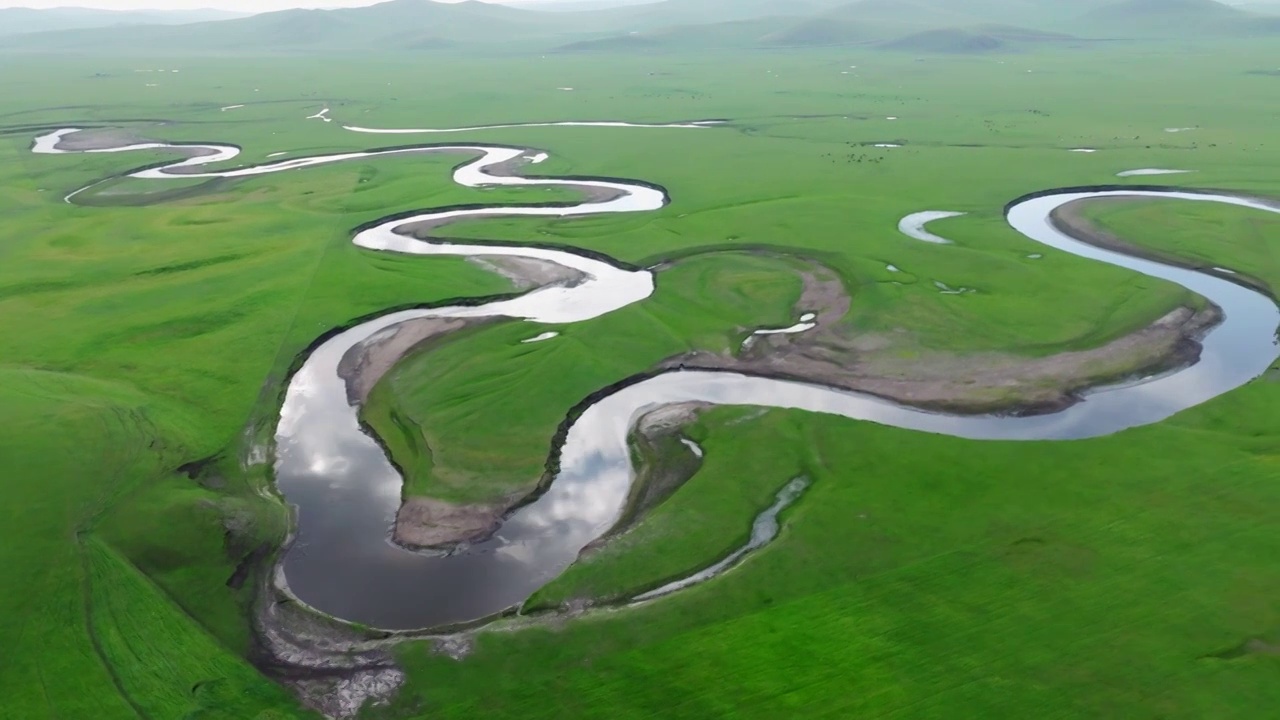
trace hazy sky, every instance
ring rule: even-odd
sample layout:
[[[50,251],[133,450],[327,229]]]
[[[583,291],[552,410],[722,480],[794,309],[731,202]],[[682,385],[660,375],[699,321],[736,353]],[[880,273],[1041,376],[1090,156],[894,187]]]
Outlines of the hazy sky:
[[[69,6],[76,7],[89,7],[118,10],[135,9],[164,9],[168,10],[210,8],[245,11],[267,11],[298,7],[345,7],[375,4],[378,0],[0,0],[0,7],[21,7],[44,8]],[[536,2],[540,0],[521,0],[521,4],[528,2]],[[460,0],[440,0],[446,2],[455,2]]]

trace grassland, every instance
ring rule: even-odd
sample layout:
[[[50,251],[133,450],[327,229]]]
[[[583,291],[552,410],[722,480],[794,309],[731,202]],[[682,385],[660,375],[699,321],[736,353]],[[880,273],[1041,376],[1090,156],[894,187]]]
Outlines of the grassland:
[[[676,496],[686,521],[755,508],[791,473],[805,470],[817,481],[787,519],[785,534],[768,550],[715,583],[645,608],[596,616],[560,627],[484,635],[464,664],[405,648],[417,689],[402,702],[430,702],[433,716],[740,717],[1022,716],[1247,717],[1273,699],[1266,680],[1276,659],[1257,653],[1219,660],[1252,638],[1272,639],[1277,616],[1269,597],[1280,580],[1266,559],[1276,546],[1263,508],[1275,498],[1275,444],[1270,425],[1239,423],[1277,400],[1273,382],[1165,427],[1083,445],[972,445],[880,428],[821,422],[786,414],[724,429],[725,413],[710,419],[709,459],[701,479],[716,485],[710,514],[692,485]],[[803,449],[779,452],[774,440],[795,438]],[[689,550],[675,541],[662,549],[682,555]],[[699,530],[678,537],[697,545]]]
[[[562,400],[567,396],[580,399],[627,376],[653,367],[664,359],[696,347],[725,350],[742,343],[739,329],[760,321],[782,327],[794,321],[788,311],[800,295],[800,279],[783,264],[741,254],[716,254],[685,262],[667,276],[655,301],[623,309],[620,315],[558,328],[562,334],[556,341],[527,345],[520,342],[536,333],[524,324],[507,324],[475,332],[473,336],[415,356],[394,371],[393,379],[379,384],[364,416],[375,428],[386,428],[383,413],[395,413],[410,424],[412,444],[407,444],[410,485],[405,492],[461,502],[488,501],[541,478],[551,438],[567,411]],[[441,434],[427,435],[417,423],[425,417]],[[403,436],[386,430],[379,435],[393,438],[393,457]],[[474,363],[477,352],[494,362]],[[513,404],[512,388],[518,388],[522,399]]]
[[[854,335],[892,336],[903,359],[934,350],[962,354],[999,350],[1034,356],[1096,346],[1144,326],[1178,304],[1194,302],[1177,288],[1058,253],[1030,262],[1026,255],[1043,251],[1007,228],[1001,215],[1004,203],[1032,189],[1116,182],[1115,172],[1161,164],[1198,170],[1194,175],[1168,176],[1173,183],[1248,189],[1251,163],[1231,142],[1206,120],[1204,130],[1169,134],[1164,128],[1200,125],[1139,118],[1156,104],[1148,98],[1115,112],[1123,126],[1084,135],[1073,128],[1100,122],[1091,95],[1105,91],[1055,66],[1030,68],[977,60],[952,64],[898,62],[892,66],[920,85],[888,90],[893,99],[876,107],[863,106],[865,75],[884,73],[883,83],[904,79],[879,64],[848,77],[832,66],[821,79],[786,65],[787,57],[771,57],[764,76],[786,96],[835,81],[861,88],[846,101],[850,116],[742,118],[733,131],[668,135],[663,142],[707,160],[698,164],[663,162],[648,153],[631,151],[636,177],[661,178],[678,202],[653,216],[547,223],[538,239],[587,247],[642,265],[696,247],[759,247],[812,256],[840,272],[854,301],[845,322]],[[565,414],[611,373],[616,379],[649,369],[656,360],[692,348],[716,350],[739,343],[750,329],[795,319],[788,296],[755,322],[740,320],[760,313],[761,303],[723,294],[713,301],[728,320],[715,338],[698,338],[667,293],[686,284],[678,263],[670,283],[661,274],[655,300],[590,324],[567,328],[565,342],[526,347],[513,342],[528,331],[503,327],[478,330],[469,341],[409,361],[386,380],[368,418],[385,438],[403,434],[379,418],[389,398],[407,398],[393,411],[423,442],[404,457],[432,458],[432,475],[414,459],[409,493],[429,492],[451,499],[483,500],[531,487],[540,479],[550,436]],[[928,207],[969,212],[968,216],[939,223],[935,229],[958,243],[946,248],[911,242],[895,232],[897,218]],[[976,98],[941,81],[979,68],[1016,83],[1002,100],[992,92]],[[517,240],[530,232],[523,222],[488,221],[454,229],[459,235]],[[980,290],[962,300],[937,293],[931,281]],[[904,149],[876,149],[857,145],[879,139],[907,139]],[[1199,117],[1205,110],[1165,109],[1164,118]],[[713,185],[702,181],[708,165],[725,174]],[[939,166],[956,173],[949,183],[935,181]],[[1070,154],[1067,148],[1099,147],[1097,155]],[[1250,112],[1223,108],[1222,118],[1245,118]],[[564,377],[563,367],[587,368],[582,377]],[[1036,148],[1035,133],[1054,139]],[[610,173],[603,164],[591,164],[589,172]],[[468,362],[475,353],[488,359],[484,365]],[[777,272],[794,273],[785,263],[776,262]]]
[[[770,504],[783,476],[806,474],[835,479],[844,476],[831,470],[853,461],[809,454],[810,423],[784,421],[785,413],[771,413],[767,419],[752,418],[754,411],[724,410],[689,429],[690,435],[708,447],[707,463],[696,477],[705,478],[686,485],[677,498],[648,515],[640,527],[585,558],[535,597],[529,608],[544,608],[580,598],[611,600],[626,598],[707,565],[745,541],[753,515]],[[1213,263],[1249,268],[1268,289],[1280,285],[1280,268],[1273,245],[1280,223],[1235,209],[1165,201],[1126,201],[1113,204],[1096,204],[1089,213],[1092,220],[1159,254],[1193,261],[1211,254]],[[738,454],[737,445],[767,444],[770,436],[778,438],[774,449],[780,467],[765,473],[754,469],[761,458]],[[1101,465],[1107,465],[1106,454],[1126,444],[1120,442],[1094,459]],[[1036,467],[1039,461],[1009,459],[1009,463]],[[1024,447],[1007,445],[1005,450],[1023,456]],[[1035,452],[1055,451],[1057,446],[1043,445]],[[1217,238],[1212,249],[1206,248],[1206,237]],[[863,448],[849,447],[849,452],[860,452]],[[745,438],[726,439],[745,433]]]
[[[841,273],[854,298],[849,327],[860,332],[905,332],[904,352],[1002,350],[1032,355],[1105,343],[1189,300],[1179,290],[1059,254],[1027,260],[1036,249],[1002,224],[1003,203],[1032,189],[1108,182],[1122,169],[1167,166],[1197,170],[1167,182],[1276,194],[1269,102],[1274,77],[1255,74],[1259,46],[1246,45],[938,60],[840,50],[627,58],[443,59],[419,73],[390,58],[333,63],[277,59],[265,75],[259,61],[79,58],[0,67],[0,214],[0,376],[4,584],[0,592],[0,687],[16,717],[304,718],[289,696],[248,666],[251,585],[226,584],[247,554],[284,536],[285,512],[263,496],[266,468],[243,464],[245,427],[269,427],[289,364],[321,332],[387,307],[505,291],[505,282],[462,261],[389,258],[352,249],[349,228],[389,213],[444,203],[545,200],[538,192],[459,190],[447,181],[456,158],[387,159],[216,185],[203,194],[145,207],[72,207],[60,202],[66,192],[160,155],[31,157],[29,128],[164,118],[172,125],[125,123],[150,138],[237,142],[250,162],[283,150],[298,154],[370,147],[372,140],[305,117],[326,104],[340,120],[376,126],[439,126],[581,118],[655,120],[733,117],[731,127],[709,131],[501,130],[466,139],[523,144],[552,152],[538,172],[636,177],[667,186],[675,202],[655,214],[563,221],[488,221],[454,229],[463,236],[573,244],[639,263],[696,250],[750,245],[815,256]],[[1275,500],[1278,439],[1271,420],[1280,383],[1261,381],[1159,426],[1085,444],[979,444],[780,412],[753,419],[718,410],[691,430],[709,449],[703,470],[634,532],[546,591],[546,602],[642,587],[723,554],[792,474],[816,479],[777,543],[722,580],[639,611],[589,618],[562,628],[484,635],[465,663],[432,656],[423,645],[402,648],[411,682],[386,717],[772,717],[801,715],[1006,716],[1247,717],[1274,703],[1274,656],[1211,657],[1277,631],[1275,537],[1265,511]],[[750,326],[789,321],[799,284],[787,260],[739,254],[688,257],[663,273],[653,301],[563,332],[562,342],[521,347],[531,328],[507,324],[478,330],[408,362],[377,390],[374,413],[396,414],[431,442],[433,464],[412,461],[414,489],[464,499],[535,483],[556,422],[587,393],[683,348],[729,346]],[[1137,242],[1276,280],[1273,221],[1233,211],[1147,205],[1100,210],[1098,221]],[[893,231],[899,216],[932,207],[971,213],[937,226],[956,246],[916,244]],[[174,469],[212,455],[221,458],[195,480]],[[963,298],[937,294],[930,279],[981,290]],[[894,286],[885,265],[898,265],[919,281]]]

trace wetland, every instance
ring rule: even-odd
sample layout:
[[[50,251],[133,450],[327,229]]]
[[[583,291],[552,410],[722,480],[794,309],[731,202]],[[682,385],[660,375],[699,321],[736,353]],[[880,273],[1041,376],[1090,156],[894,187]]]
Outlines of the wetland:
[[[1253,715],[1269,701],[1274,621],[1277,480],[1276,187],[1266,76],[1253,72],[1265,41],[1115,44],[983,56],[888,53],[861,46],[755,51],[460,56],[444,50],[419,65],[376,53],[322,64],[309,57],[196,57],[66,56],[0,66],[0,179],[6,224],[1,252],[0,462],[8,471],[5,565],[18,580],[0,599],[0,641],[16,657],[0,673],[13,712],[22,717],[377,718],[881,715],[1028,716],[1052,707],[1065,717]]]

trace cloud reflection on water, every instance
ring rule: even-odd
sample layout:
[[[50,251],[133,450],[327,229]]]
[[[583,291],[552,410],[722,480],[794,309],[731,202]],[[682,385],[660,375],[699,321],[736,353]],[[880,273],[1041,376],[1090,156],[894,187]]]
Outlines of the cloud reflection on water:
[[[621,389],[587,408],[569,430],[561,455],[561,471],[543,497],[516,512],[491,539],[452,556],[409,552],[387,541],[401,495],[402,479],[374,440],[364,433],[337,370],[342,357],[353,347],[407,320],[428,317],[506,317],[548,324],[578,323],[645,299],[654,291],[652,273],[622,269],[596,257],[545,248],[431,243],[396,232],[403,224],[496,216],[566,216],[656,210],[667,202],[656,188],[617,181],[498,177],[487,171],[532,151],[474,145],[351,153],[295,159],[226,171],[184,174],[170,172],[234,158],[238,148],[212,145],[180,148],[204,154],[131,174],[136,178],[247,177],[369,157],[450,150],[473,151],[481,156],[456,170],[455,181],[473,187],[489,185],[593,187],[613,197],[564,207],[499,207],[428,212],[369,228],[356,235],[355,243],[367,249],[424,255],[513,255],[550,261],[582,272],[586,280],[571,287],[553,286],[482,306],[410,310],[391,313],[339,333],[319,346],[289,382],[277,432],[276,478],[281,491],[299,510],[298,540],[285,556],[283,569],[291,589],[308,604],[339,617],[389,629],[417,628],[480,618],[518,604],[573,562],[582,548],[608,530],[622,512],[634,478],[625,436],[637,417],[656,406],[694,402],[799,409],[912,430],[979,440],[1062,440],[1095,437],[1159,421],[1238,386],[1263,373],[1277,357],[1276,335],[1280,312],[1268,297],[1218,277],[1128,256],[1076,241],[1054,228],[1048,218],[1054,209],[1083,198],[1134,196],[1217,202],[1275,212],[1276,206],[1248,198],[1194,192],[1137,190],[1061,193],[1026,199],[1008,210],[1009,224],[1032,240],[1077,255],[1178,283],[1222,307],[1226,321],[1206,334],[1201,362],[1189,368],[1141,383],[1104,388],[1060,413],[1031,417],[960,417],[915,410],[873,397],[801,383],[705,371],[673,371]],[[67,128],[36,139],[34,152],[63,153],[61,142],[76,131]],[[89,151],[112,152],[173,147],[159,142]],[[926,213],[909,222],[914,237],[922,234]]]

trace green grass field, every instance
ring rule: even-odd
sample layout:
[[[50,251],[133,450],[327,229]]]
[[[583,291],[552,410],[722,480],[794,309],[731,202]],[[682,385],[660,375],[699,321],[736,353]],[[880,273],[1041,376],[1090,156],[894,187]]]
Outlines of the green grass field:
[[[161,154],[32,156],[33,127],[114,124],[153,139],[239,143],[245,160],[457,139],[522,144],[552,153],[538,173],[640,178],[669,188],[674,202],[657,213],[572,220],[483,221],[450,229],[459,236],[571,244],[639,264],[675,257],[652,300],[562,331],[555,343],[519,345],[545,328],[506,323],[471,331],[407,360],[379,385],[366,414],[410,473],[407,493],[480,500],[537,483],[557,424],[586,395],[685,350],[733,347],[751,327],[789,323],[800,287],[793,255],[811,256],[839,272],[852,296],[851,332],[901,334],[903,352],[1046,354],[1099,346],[1194,300],[1177,288],[1051,251],[1024,240],[1002,222],[1003,204],[1035,189],[1115,182],[1120,170],[1163,166],[1196,171],[1155,181],[1278,195],[1271,77],[1261,41],[1225,45],[1162,43],[978,57],[916,56],[857,49],[576,56],[346,60],[222,58],[78,57],[0,66],[0,451],[4,584],[0,586],[0,690],[16,718],[308,718],[289,694],[250,666],[252,586],[226,583],[252,550],[285,537],[288,514],[269,494],[269,468],[245,463],[249,440],[268,436],[289,365],[321,333],[384,308],[504,292],[507,282],[459,259],[394,258],[352,248],[350,229],[385,214],[445,204],[563,199],[563,192],[458,189],[448,179],[457,156],[381,159],[219,184],[164,202],[135,194],[129,205],[69,206],[61,196],[91,181],[161,159]],[[723,578],[644,608],[515,632],[482,634],[463,662],[432,655],[425,643],[399,649],[410,681],[390,708],[366,710],[368,717],[1047,717],[1256,718],[1275,702],[1276,656],[1228,651],[1280,631],[1278,544],[1268,512],[1280,490],[1280,439],[1273,421],[1280,383],[1265,378],[1160,425],[1086,443],[974,443],[794,413],[709,412],[689,431],[709,452],[697,475],[635,528],[543,590],[536,602],[616,597],[708,564],[738,544],[780,486],[800,472],[814,479],[775,543]],[[1232,209],[1146,203],[1097,208],[1095,220],[1136,244],[1280,284],[1277,219]],[[377,137],[344,133],[339,124],[424,127],[570,119],[674,120],[728,117],[728,126],[707,131],[533,128],[448,136]],[[957,244],[930,246],[898,235],[899,217],[928,208],[970,213],[932,228]],[[150,193],[154,185],[130,179],[110,186],[113,193]],[[210,471],[193,480],[177,468],[216,455]],[[980,290],[964,297],[938,294],[932,280]],[[303,120],[326,104],[339,123]]]

